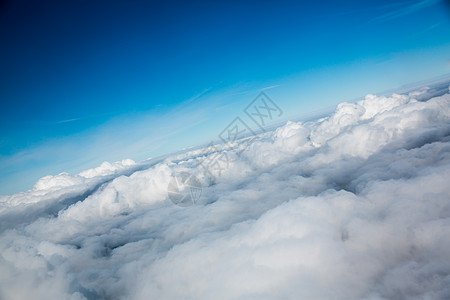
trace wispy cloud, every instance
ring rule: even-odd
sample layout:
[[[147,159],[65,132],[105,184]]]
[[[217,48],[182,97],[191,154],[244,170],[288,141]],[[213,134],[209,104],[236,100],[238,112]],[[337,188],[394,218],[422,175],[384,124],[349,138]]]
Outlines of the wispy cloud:
[[[63,120],[55,122],[55,124],[60,124],[67,123],[80,120],[84,118],[73,118],[71,119]]]
[[[433,30],[439,26],[440,26],[441,23],[435,23],[437,24],[433,24],[416,33],[412,35],[413,37],[419,35],[421,35]]]
[[[396,8],[392,10],[371,20],[370,22],[387,21],[392,20],[409,15],[418,11],[436,4],[440,1],[438,0],[423,0],[419,1],[411,1],[398,3],[398,5],[392,6]]]
[[[203,90],[203,91],[190,98],[184,102],[184,104],[188,104],[196,100],[197,100],[209,92],[214,88],[212,87],[210,87]]]
[[[281,85],[277,84],[279,85],[274,85],[266,87],[261,89],[262,91],[271,89],[279,87]]]

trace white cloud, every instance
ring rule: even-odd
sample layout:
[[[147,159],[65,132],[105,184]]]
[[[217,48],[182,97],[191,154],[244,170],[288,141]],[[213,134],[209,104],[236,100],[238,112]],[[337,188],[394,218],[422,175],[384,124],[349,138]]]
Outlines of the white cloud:
[[[401,2],[397,4],[391,5],[386,6],[388,7],[399,6],[399,7],[388,12],[372,20],[372,22],[377,21],[386,21],[395,19],[409,15],[421,10],[425,9],[438,3],[439,3],[439,0],[420,0],[418,1],[413,1]]]
[[[291,122],[261,136],[239,157],[228,147],[217,145],[231,158],[228,167],[214,182],[197,165],[195,159],[204,154],[200,148],[157,162],[136,163],[126,160],[72,175],[66,173],[42,178],[30,191],[0,198],[0,298],[9,299],[380,299],[444,299],[450,297],[450,186],[450,93],[428,99],[431,91],[425,89],[408,94],[380,97],[369,95],[359,102],[340,104],[331,116],[312,122]],[[204,186],[199,204],[184,208],[173,205],[167,198],[167,184],[177,172],[189,172],[197,176]]]

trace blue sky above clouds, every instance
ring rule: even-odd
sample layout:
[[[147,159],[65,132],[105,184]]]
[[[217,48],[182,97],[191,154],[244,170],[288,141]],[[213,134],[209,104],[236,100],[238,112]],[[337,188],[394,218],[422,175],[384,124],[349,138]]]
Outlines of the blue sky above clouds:
[[[195,1],[41,1],[4,1],[0,8],[0,71],[0,195],[28,189],[39,177],[64,171],[75,172],[98,165],[105,160],[113,161],[128,158],[140,160],[208,142],[212,139],[264,88],[273,87],[265,91],[285,110],[284,118],[288,119],[344,101],[450,73],[450,7],[443,1],[325,1],[313,2],[285,1],[229,1],[217,2]]]

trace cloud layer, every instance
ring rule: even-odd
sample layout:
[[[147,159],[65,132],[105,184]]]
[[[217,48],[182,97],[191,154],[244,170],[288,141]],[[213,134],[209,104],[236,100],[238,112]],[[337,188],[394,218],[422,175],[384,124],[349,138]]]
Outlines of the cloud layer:
[[[450,295],[450,188],[450,94],[435,95],[427,88],[406,94],[381,97],[370,95],[356,103],[341,103],[330,116],[312,122],[293,122],[261,135],[238,157],[239,149],[249,144],[217,145],[229,159],[228,165],[215,180],[198,165],[198,160],[215,154],[198,149],[156,161],[138,163],[128,160],[112,164],[106,163],[97,168],[74,175],[65,173],[41,178],[31,191],[0,197],[0,299],[369,299],[448,299]],[[168,201],[167,187],[171,179],[182,171],[196,175],[204,187],[198,205],[181,208]]]

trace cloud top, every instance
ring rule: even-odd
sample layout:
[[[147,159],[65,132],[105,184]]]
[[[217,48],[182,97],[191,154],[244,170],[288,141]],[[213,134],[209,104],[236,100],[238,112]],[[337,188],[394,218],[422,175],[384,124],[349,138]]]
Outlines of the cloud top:
[[[427,88],[406,94],[386,96],[369,95],[355,103],[341,103],[330,116],[310,122],[289,122],[273,131],[262,134],[240,155],[235,154],[246,144],[216,145],[230,158],[227,168],[213,180],[198,164],[198,159],[215,154],[202,148],[145,164],[125,160],[72,175],[65,173],[41,178],[31,191],[0,197],[0,299],[342,299],[445,299],[450,297],[450,186],[450,93],[434,95]],[[183,171],[196,176],[203,186],[201,199],[196,205],[180,208],[168,200],[167,187],[172,178]]]

